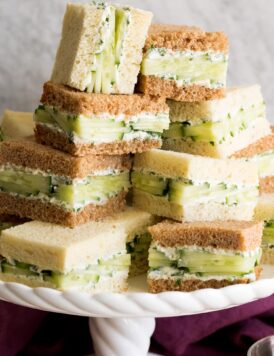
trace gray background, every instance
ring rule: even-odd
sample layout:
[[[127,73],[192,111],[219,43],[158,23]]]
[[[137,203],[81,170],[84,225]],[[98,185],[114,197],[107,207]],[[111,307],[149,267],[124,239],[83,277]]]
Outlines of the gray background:
[[[179,24],[198,25],[209,31],[223,30],[229,35],[231,44],[229,74],[229,85],[242,85],[254,83],[261,83],[268,107],[268,117],[273,123],[274,113],[274,102],[272,98],[274,90],[274,76],[273,72],[274,52],[274,42],[273,38],[274,30],[274,0],[124,0],[120,0],[119,2],[154,11],[154,21]],[[7,108],[18,110],[33,110],[39,101],[43,82],[49,79],[61,29],[61,22],[67,0],[0,0],[0,112]]]

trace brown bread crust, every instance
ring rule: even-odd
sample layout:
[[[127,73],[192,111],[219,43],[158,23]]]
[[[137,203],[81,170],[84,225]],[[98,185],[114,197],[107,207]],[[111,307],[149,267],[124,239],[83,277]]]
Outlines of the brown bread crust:
[[[205,51],[211,50],[221,52],[227,53],[229,45],[227,36],[222,32],[205,32],[199,28],[195,27],[181,26],[173,25],[153,24],[150,28],[149,35],[146,41],[145,47],[145,51],[149,49],[152,45],[158,48],[168,48],[172,50],[182,50]]]
[[[263,222],[247,221],[226,221],[204,222],[180,223],[169,220],[165,220],[160,223],[148,228],[149,231],[152,236],[152,240],[164,247],[188,246],[195,245],[203,247],[209,247],[242,251],[254,250],[260,246],[262,237],[263,227]]]
[[[259,140],[245,148],[233,154],[232,157],[235,158],[253,157],[254,156],[266,152],[274,150],[274,126],[271,127],[272,131],[272,135],[269,135]]]
[[[184,281],[180,283],[171,279],[152,279],[148,277],[148,288],[149,292],[154,293],[158,293],[168,291],[180,291],[189,292],[201,289],[208,288],[212,288],[216,289],[225,287],[230,285],[241,284],[247,284],[252,281],[247,278],[241,279],[237,279],[233,281],[223,280],[217,280],[213,279],[205,281],[197,279],[192,279]],[[255,268],[256,279],[258,279],[262,270],[261,266]]]
[[[168,112],[169,109],[163,97],[155,97],[141,94],[125,95],[112,95],[88,93],[78,91],[69,87],[51,82],[46,82],[44,85],[43,94],[41,99],[41,103],[56,107],[61,111],[76,114],[84,114],[86,115],[107,113],[115,115],[124,114],[130,116],[143,112],[157,113],[160,112]]]
[[[148,151],[154,148],[161,148],[162,144],[162,140],[145,140],[119,141],[111,143],[99,144],[98,145],[71,143],[66,135],[52,129],[43,125],[36,124],[35,131],[35,135],[37,143],[48,145],[53,147],[53,148],[61,150],[77,157],[89,155],[91,154],[96,155],[121,155],[133,153],[140,153]]]
[[[5,141],[0,144],[0,166],[8,163],[33,169],[37,169],[57,175],[73,178],[83,178],[95,171],[107,169],[129,170],[131,167],[131,160],[128,155],[118,156],[111,156],[103,155],[99,156],[95,155],[88,155],[84,157],[74,157],[68,154],[37,143],[32,139],[22,139]]]
[[[85,207],[79,212],[74,212],[68,211],[57,205],[49,202],[44,202],[41,200],[35,199],[37,200],[21,197],[17,197],[4,192],[0,192],[0,214],[8,214],[15,215],[21,218],[28,218],[34,220],[38,220],[63,225],[63,226],[74,227],[85,223],[91,220],[97,221],[112,215],[116,212],[124,211],[125,207],[125,200],[126,192],[122,192],[118,195],[109,199],[104,205],[99,205],[91,204]]]
[[[260,189],[260,193],[274,193],[274,176],[267,176],[269,177],[261,178],[259,183]]]
[[[170,80],[162,79],[158,77],[154,76],[145,76],[141,74],[139,76],[139,80],[137,85],[138,91],[148,94],[157,96],[161,96],[178,101],[191,102],[204,101],[223,98],[225,91],[223,88],[217,89],[211,89],[200,85],[178,86],[175,80]]]

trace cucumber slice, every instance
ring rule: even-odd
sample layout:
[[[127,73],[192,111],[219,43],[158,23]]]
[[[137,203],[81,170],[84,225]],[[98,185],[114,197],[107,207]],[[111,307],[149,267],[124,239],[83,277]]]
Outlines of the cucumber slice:
[[[128,21],[129,21],[127,13],[128,12],[123,9],[117,8],[116,11],[116,18],[115,39],[115,62],[116,64],[120,64],[120,59],[121,59],[123,43],[128,25]]]
[[[28,265],[17,263],[17,265],[12,265],[6,262],[2,262],[1,266],[2,272],[3,273],[18,275],[26,276],[30,276],[35,277],[39,276],[39,273],[34,272],[28,269],[29,267],[29,265]],[[25,267],[26,265],[27,267],[27,268]]]
[[[102,93],[107,94],[111,94],[113,91],[113,86],[115,79],[116,75],[115,70],[116,69],[115,64],[115,8],[111,6],[109,18],[109,24],[110,28],[109,33],[109,38],[107,42],[106,46],[102,54],[102,63],[103,67],[102,74]]]
[[[40,193],[47,194],[51,193],[51,178],[40,174],[32,174],[13,170],[9,169],[4,169],[6,170],[0,171],[0,188],[4,191],[20,194],[28,196],[29,195],[36,195]]]
[[[270,221],[266,223],[263,232],[263,243],[270,244],[274,244],[274,221]]]
[[[167,189],[168,185],[168,181],[166,178],[148,174],[145,174],[138,172],[133,171],[131,175],[131,179],[132,183],[135,188],[143,191],[148,192],[151,194],[160,196],[164,195]]]
[[[153,119],[153,117],[148,118],[146,117],[142,118],[141,116],[137,121],[131,124],[134,130],[146,131],[151,132],[156,132],[161,133],[169,127],[169,122],[168,115],[166,120],[160,120],[156,115]]]
[[[62,289],[66,288],[64,289],[70,288],[75,286],[84,285],[88,283],[92,283],[97,284],[101,276],[97,273],[78,273],[80,274],[74,273],[63,274],[56,272],[52,272],[49,275],[45,274],[43,279],[48,282],[53,284],[56,288]]]
[[[149,267],[154,268],[166,267],[173,266],[171,265],[175,263],[167,257],[166,257],[164,253],[161,252],[151,248],[149,251]]]
[[[44,105],[40,105],[35,111],[34,116],[34,121],[46,124],[54,124],[55,121],[51,115],[51,114],[48,110]]]
[[[102,85],[102,81],[103,63],[103,55],[99,53],[99,54],[96,55],[96,76],[94,88],[95,93],[101,93]]]

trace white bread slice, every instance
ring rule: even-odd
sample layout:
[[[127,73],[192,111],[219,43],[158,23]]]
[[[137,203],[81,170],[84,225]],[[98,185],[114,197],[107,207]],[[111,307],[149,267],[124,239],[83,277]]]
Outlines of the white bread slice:
[[[240,203],[235,206],[228,206],[214,201],[182,206],[171,202],[164,197],[155,196],[151,194],[135,189],[133,189],[133,205],[138,208],[145,210],[155,215],[170,218],[179,221],[185,221],[189,222],[196,221],[210,221],[221,220],[225,221],[230,220],[244,220],[248,221],[252,219],[254,212],[255,204],[250,203],[248,204]]]
[[[96,51],[96,45],[100,37],[100,33],[99,29],[106,16],[106,12],[109,11],[110,5],[106,4],[103,6],[97,6],[93,3],[89,4],[73,4],[68,4],[64,18],[61,41],[57,53],[54,67],[51,79],[54,83],[64,84],[83,91],[87,88],[87,80],[90,75],[94,55]],[[152,13],[138,9],[130,8],[130,22],[128,26],[128,31],[124,39],[123,52],[123,63],[120,64],[118,74],[118,85],[114,85],[113,93],[118,94],[132,94],[136,83],[142,57],[142,52],[150,23],[152,19]],[[111,5],[118,9],[119,5]]]
[[[259,118],[253,122],[249,127],[233,137],[231,137],[227,140],[220,144],[215,142],[214,146],[210,144],[210,142],[201,141],[197,141],[193,142],[191,138],[184,140],[185,139],[175,138],[176,139],[170,138],[164,139],[162,148],[166,150],[170,150],[178,152],[183,152],[192,154],[197,155],[206,156],[216,158],[227,158],[231,156],[236,152],[246,147],[260,139],[266,136],[271,134],[270,124],[265,118]]]
[[[213,122],[227,119],[228,113],[238,112],[242,108],[248,107],[254,104],[259,104],[263,102],[263,97],[261,91],[261,87],[258,85],[253,85],[246,87],[231,88],[227,89],[225,97],[217,100],[212,100],[200,102],[184,102],[168,100],[168,104],[170,108],[170,116],[171,122],[189,121],[195,124],[202,119],[206,121],[211,121]]]
[[[3,231],[1,236],[0,245],[0,255],[8,259],[12,259],[37,266],[43,269],[47,269],[62,272],[68,272],[74,269],[96,263],[98,258],[106,258],[126,250],[126,235],[123,226],[114,222],[110,224],[106,221],[92,222],[79,226],[73,229],[47,223],[36,221],[32,221]]]
[[[269,194],[265,193],[266,194],[262,194],[259,198],[258,203],[255,210],[255,219],[258,220],[265,220],[265,221],[274,219],[274,193]]]
[[[33,134],[34,130],[33,113],[25,112],[20,112],[8,110],[5,110],[1,122],[1,129],[4,135],[4,139],[17,138],[22,138],[30,136]]]
[[[135,155],[133,170],[143,170],[151,172],[170,178],[183,178],[195,181],[204,182],[222,182],[243,185],[258,185],[258,175],[257,164],[250,162],[244,162],[240,160],[224,160],[205,157],[192,155],[190,154],[154,149],[148,152]]]
[[[100,280],[96,284],[88,283],[83,285],[79,284],[77,287],[77,291],[94,294],[95,293],[110,292],[117,293],[126,292],[128,288],[128,281],[127,274],[117,273],[113,273],[112,276],[98,279]],[[43,280],[38,278],[33,278],[26,276],[21,275],[0,273],[0,280],[4,282],[11,282],[24,284],[32,288],[42,287],[47,288],[57,288],[49,282]],[[64,286],[61,290],[69,289]]]

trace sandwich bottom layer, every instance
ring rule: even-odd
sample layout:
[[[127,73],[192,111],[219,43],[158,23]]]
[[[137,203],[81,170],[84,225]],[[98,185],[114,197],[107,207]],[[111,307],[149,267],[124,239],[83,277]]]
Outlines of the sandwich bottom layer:
[[[269,264],[274,265],[274,248],[267,247],[263,247],[262,251],[262,255],[261,262],[263,264]]]
[[[268,177],[260,178],[259,185],[260,189],[260,193],[274,193],[274,176],[266,176]]]
[[[133,206],[134,206],[155,215],[169,218],[180,221],[210,221],[221,220],[225,221],[230,220],[245,220],[247,221],[252,220],[256,203],[255,204],[251,203],[247,204],[243,203],[239,203],[236,205],[228,205],[212,201],[182,206],[171,202],[164,197],[155,196],[151,194],[135,189],[133,189]]]
[[[178,101],[185,101],[190,102],[211,100],[215,99],[219,99],[224,97],[224,88],[213,89],[200,85],[178,86],[175,80],[171,80],[161,79],[160,77],[152,76],[148,76],[140,75],[139,77],[138,90],[143,93],[158,96],[164,96],[171,99]]]
[[[66,134],[52,129],[44,125],[36,124],[35,131],[35,135],[37,143],[48,145],[60,150],[64,151],[75,156],[83,156],[91,154],[118,155],[133,153],[140,153],[148,151],[154,148],[160,148],[162,144],[162,140],[141,140],[137,139],[128,141],[114,141],[116,142],[98,144],[94,145],[86,143],[72,143]]]
[[[269,134],[269,125],[267,121],[261,119],[256,121],[256,123],[250,127],[230,138],[222,143],[212,143],[198,140],[194,141],[190,138],[182,139],[184,138],[168,138],[164,139],[163,144],[163,149],[175,151],[216,158],[225,158],[229,157],[238,151],[244,148],[260,139],[265,136]]]
[[[28,218],[34,220],[38,220],[58,224],[70,227],[74,227],[92,220],[96,221],[112,215],[116,212],[123,211],[125,208],[125,198],[127,193],[123,191],[116,196],[111,198],[103,205],[90,204],[86,206],[78,212],[75,212],[67,210],[58,205],[37,199],[31,199],[19,196],[15,196],[4,192],[0,192],[0,214],[6,214],[15,215],[21,218]]]
[[[63,288],[58,290],[65,290],[72,289],[80,291],[89,293],[112,292],[126,292],[128,289],[128,273],[113,273],[112,276],[101,278],[96,284],[92,283],[80,285],[80,283],[77,287],[71,288]],[[56,287],[50,283],[37,278],[30,278],[26,276],[22,275],[8,274],[0,273],[0,280],[4,282],[11,282],[23,284],[28,286],[32,288],[42,287],[47,288],[56,289]]]
[[[158,293],[168,291],[180,291],[189,292],[201,289],[208,288],[212,288],[216,289],[225,287],[230,285],[239,284],[247,284],[254,281],[249,278],[236,278],[232,280],[226,279],[213,279],[215,278],[204,280],[200,279],[196,277],[196,278],[184,280],[177,277],[159,278],[155,279],[148,276],[148,286],[149,292],[154,293]],[[258,279],[262,270],[262,267],[255,267],[255,275],[256,279]]]

